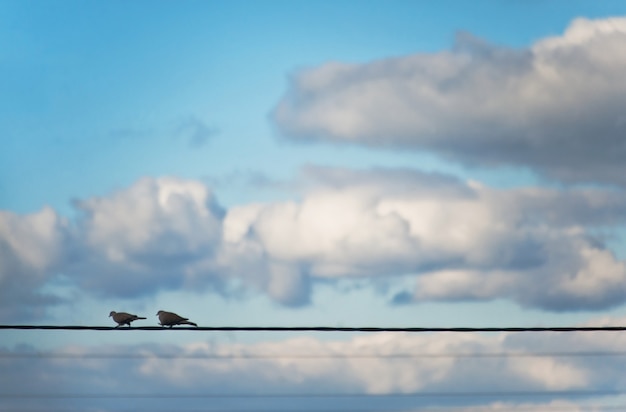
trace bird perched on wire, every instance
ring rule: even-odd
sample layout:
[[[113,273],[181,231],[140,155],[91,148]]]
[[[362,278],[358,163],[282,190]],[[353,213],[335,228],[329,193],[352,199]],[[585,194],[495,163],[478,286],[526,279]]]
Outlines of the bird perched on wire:
[[[169,326],[170,328],[175,325],[188,324],[197,327],[198,325],[188,320],[188,318],[184,318],[176,314],[176,313],[159,310],[157,314],[159,318],[160,324],[162,326]]]
[[[111,311],[108,317],[112,317],[114,321],[118,324],[115,328],[125,325],[131,326],[131,322],[138,320],[147,319],[144,317],[140,317],[136,315],[123,312],[119,312]]]

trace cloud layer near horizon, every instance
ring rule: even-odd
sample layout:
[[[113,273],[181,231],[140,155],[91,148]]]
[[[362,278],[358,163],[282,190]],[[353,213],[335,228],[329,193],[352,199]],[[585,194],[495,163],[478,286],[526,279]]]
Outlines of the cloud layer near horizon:
[[[3,392],[20,396],[0,398],[0,406],[10,409],[46,405],[46,409],[89,406],[95,410],[117,410],[134,395],[133,404],[153,410],[177,409],[180,398],[184,398],[186,407],[200,407],[209,397],[213,408],[277,410],[288,408],[290,402],[301,402],[303,397],[323,409],[340,405],[348,409],[387,410],[413,410],[417,407],[475,405],[461,411],[523,410],[525,398],[505,393],[544,393],[540,401],[534,400],[531,404],[535,410],[550,404],[568,405],[568,410],[584,410],[584,403],[598,403],[598,396],[622,391],[625,383],[623,374],[624,360],[620,354],[626,341],[623,335],[613,333],[610,339],[598,339],[598,334],[553,333],[549,334],[430,334],[380,333],[357,336],[346,340],[322,340],[312,337],[299,337],[272,342],[242,343],[222,343],[206,341],[172,345],[162,344],[65,345],[43,354],[28,347],[0,348],[5,368],[14,372],[0,376]],[[488,396],[456,396],[376,397],[391,394],[429,394],[473,394],[488,393]],[[579,396],[568,398],[567,394],[581,391],[600,394],[583,399]],[[332,397],[343,394],[354,394],[351,398]],[[583,356],[590,353],[600,353],[608,356]],[[295,400],[279,395],[296,394]],[[47,399],[44,394],[55,394],[55,398]],[[614,324],[623,323],[623,319],[613,319]],[[241,394],[229,400],[228,394]]]
[[[261,292],[286,306],[308,305],[316,281],[332,282],[342,279],[383,279],[390,282],[411,276],[417,287],[386,298],[393,303],[433,300],[485,300],[505,298],[524,306],[554,311],[599,310],[625,303],[626,264],[616,258],[595,230],[623,226],[626,221],[626,193],[606,190],[582,189],[559,190],[534,188],[496,189],[446,176],[406,170],[377,169],[366,171],[309,167],[303,174],[301,187],[306,187],[299,200],[240,205],[223,210],[208,187],[198,181],[170,178],[144,178],[129,187],[105,196],[76,201],[78,217],[70,221],[48,208],[24,217],[10,212],[0,212],[0,241],[3,257],[0,269],[1,317],[40,318],[46,305],[58,303],[58,298],[41,294],[43,287],[61,275],[70,280],[80,292],[96,297],[131,298],[150,296],[164,290],[212,290],[227,296],[244,290]]]
[[[623,161],[626,157],[625,135],[626,131],[626,83],[622,75],[626,70],[626,18],[591,20],[581,18],[573,21],[561,36],[542,39],[524,49],[513,49],[488,43],[462,32],[450,50],[429,54],[417,54],[358,64],[332,62],[297,72],[290,78],[289,89],[274,110],[272,116],[282,134],[289,139],[355,143],[384,148],[398,148],[430,151],[466,165],[489,167],[507,165],[527,167],[547,177],[567,182],[594,182],[626,185]]]

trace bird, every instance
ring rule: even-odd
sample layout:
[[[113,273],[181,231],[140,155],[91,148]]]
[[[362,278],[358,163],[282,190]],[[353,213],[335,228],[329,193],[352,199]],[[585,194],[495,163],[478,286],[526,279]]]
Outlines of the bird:
[[[111,311],[108,317],[112,317],[114,321],[119,324],[115,328],[122,326],[126,324],[131,328],[131,322],[138,320],[147,319],[144,317],[140,317],[136,315],[123,312],[119,312]]]
[[[159,310],[157,314],[155,314],[159,317],[160,325],[163,326],[169,326],[170,328],[175,325],[179,325],[184,324],[192,325],[196,327],[199,325],[190,321],[186,318],[182,317],[175,313]]]

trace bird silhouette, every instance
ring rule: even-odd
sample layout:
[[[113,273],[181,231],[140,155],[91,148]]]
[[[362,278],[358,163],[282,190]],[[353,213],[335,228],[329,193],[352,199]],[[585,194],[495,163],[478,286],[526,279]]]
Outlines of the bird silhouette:
[[[111,311],[108,317],[112,317],[114,321],[118,324],[115,328],[125,325],[125,324],[131,327],[131,322],[138,320],[147,319],[144,317],[140,317],[136,315],[123,312],[119,312]]]
[[[175,325],[188,324],[197,327],[197,324],[188,320],[188,318],[185,318],[178,315],[176,313],[159,310],[157,314],[159,318],[160,324],[162,326],[169,326],[170,328]]]

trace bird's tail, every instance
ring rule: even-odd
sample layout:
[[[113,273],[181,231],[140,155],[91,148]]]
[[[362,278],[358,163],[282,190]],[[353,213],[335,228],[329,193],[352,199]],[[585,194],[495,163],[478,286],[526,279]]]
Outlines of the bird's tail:
[[[199,326],[195,323],[190,321],[184,320],[186,321],[181,321],[180,324],[186,324],[191,325],[196,327]]]
[[[145,317],[136,317],[135,320],[144,320],[148,318]]]

